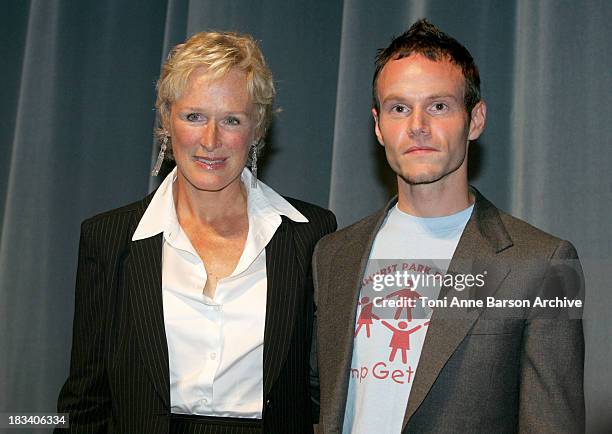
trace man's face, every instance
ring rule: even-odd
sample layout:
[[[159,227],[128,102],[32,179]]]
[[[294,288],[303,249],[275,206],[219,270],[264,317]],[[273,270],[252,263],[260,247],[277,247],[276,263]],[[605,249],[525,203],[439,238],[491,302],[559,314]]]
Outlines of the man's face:
[[[464,78],[460,68],[446,59],[432,61],[417,53],[398,60],[390,60],[382,69],[377,82],[377,93],[380,104],[379,114],[372,108],[378,141],[384,146],[388,162],[398,176],[398,181],[413,185],[440,182],[467,181],[467,153],[468,141],[477,139],[485,127],[486,108],[482,100],[472,109],[471,122],[464,104]]]

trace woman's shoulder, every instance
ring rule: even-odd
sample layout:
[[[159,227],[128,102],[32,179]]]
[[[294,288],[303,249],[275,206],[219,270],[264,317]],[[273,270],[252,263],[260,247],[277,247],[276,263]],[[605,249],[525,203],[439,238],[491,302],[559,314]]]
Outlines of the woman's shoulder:
[[[293,198],[289,197],[283,196],[288,202],[307,218],[309,222],[308,225],[313,225],[321,228],[326,233],[335,231],[337,227],[336,218],[333,212],[320,206]]]
[[[121,228],[129,228],[134,226],[134,220],[137,224],[147,208],[152,198],[154,193],[151,193],[144,198],[126,205],[99,213],[84,220],[81,225],[81,229],[88,232],[101,230],[106,231],[110,230],[115,231]]]

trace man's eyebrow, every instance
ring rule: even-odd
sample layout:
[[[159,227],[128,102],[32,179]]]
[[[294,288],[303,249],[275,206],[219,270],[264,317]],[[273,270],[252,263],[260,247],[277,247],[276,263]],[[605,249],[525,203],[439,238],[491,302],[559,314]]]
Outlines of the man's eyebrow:
[[[429,96],[425,99],[429,100],[440,99],[451,99],[457,101],[457,99],[455,95],[451,94],[437,94]]]
[[[407,99],[403,96],[394,94],[392,94],[385,96],[385,98],[381,101],[384,103],[393,102],[404,101]]]
[[[457,97],[453,94],[432,94],[434,95],[429,95],[423,98],[424,100],[429,101],[439,99],[450,99],[454,101],[458,101]],[[396,102],[400,102],[408,100],[405,96],[393,94],[389,94],[382,101],[383,104],[391,102],[391,103]]]

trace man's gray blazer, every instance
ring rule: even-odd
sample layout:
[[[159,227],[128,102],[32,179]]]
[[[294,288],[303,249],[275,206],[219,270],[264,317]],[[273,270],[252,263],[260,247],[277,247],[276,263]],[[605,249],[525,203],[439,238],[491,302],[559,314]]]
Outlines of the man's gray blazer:
[[[584,404],[583,385],[584,339],[581,319],[552,319],[534,316],[533,311],[508,314],[508,309],[478,309],[450,310],[434,309],[407,405],[403,422],[403,433],[579,433],[584,431]],[[466,274],[488,271],[484,292],[498,299],[532,299],[536,295],[570,285],[563,290],[571,297],[583,294],[583,278],[576,252],[569,242],[558,239],[500,211],[474,189],[476,200],[474,210],[463,232],[448,270]],[[317,360],[313,360],[315,385],[317,365],[320,384],[320,433],[342,433],[352,356],[356,309],[360,285],[374,239],[389,209],[396,203],[393,199],[384,209],[344,229],[323,238],[315,250],[313,268],[315,283]],[[574,263],[574,282],[569,282],[554,270],[555,264]],[[475,294],[443,287],[441,295],[453,293],[459,297],[471,297]]]

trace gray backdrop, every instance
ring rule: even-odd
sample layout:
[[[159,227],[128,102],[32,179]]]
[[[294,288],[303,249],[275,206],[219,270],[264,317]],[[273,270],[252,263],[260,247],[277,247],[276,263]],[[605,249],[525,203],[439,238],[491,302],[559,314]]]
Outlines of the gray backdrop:
[[[264,180],[282,193],[332,208],[343,226],[379,208],[394,191],[394,180],[385,166],[383,150],[375,143],[370,116],[370,86],[375,50],[406,29],[415,19],[425,16],[465,44],[478,62],[489,116],[486,132],[470,150],[471,182],[500,207],[574,243],[581,255],[587,278],[586,336],[587,340],[586,381],[588,429],[594,433],[612,430],[612,370],[608,369],[612,353],[612,293],[605,273],[612,264],[612,227],[607,216],[612,212],[611,139],[612,6],[610,1],[531,0],[295,1],[280,0],[200,1],[125,1],[13,0],[0,3],[0,82],[0,293],[0,412],[52,411],[68,369],[79,222],[95,213],[139,199],[157,184],[148,175],[156,151],[152,145],[154,85],[162,60],[172,45],[205,28],[252,33],[261,43],[276,80],[280,113],[276,116],[261,173]]]

